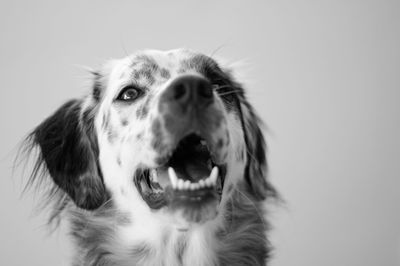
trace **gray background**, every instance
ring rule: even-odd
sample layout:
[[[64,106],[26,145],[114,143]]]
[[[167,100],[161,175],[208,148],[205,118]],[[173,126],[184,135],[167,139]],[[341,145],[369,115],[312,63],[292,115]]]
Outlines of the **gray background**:
[[[250,99],[268,125],[269,159],[271,167],[270,177],[287,201],[287,206],[275,209],[269,214],[276,228],[272,231],[272,241],[276,248],[272,266],[300,265],[309,266],[389,266],[400,265],[400,175],[400,105],[400,5],[399,1],[145,1],[36,1],[1,1],[0,6],[0,121],[1,125],[0,150],[0,214],[0,265],[65,265],[71,251],[63,229],[48,237],[43,217],[32,216],[34,196],[19,198],[22,180],[19,173],[11,177],[11,167],[17,144],[25,134],[66,100],[83,94],[87,88],[88,76],[78,65],[98,67],[104,60],[145,48],[169,49],[184,46],[210,54],[216,50],[216,54],[232,62],[244,61],[242,70],[247,80]]]

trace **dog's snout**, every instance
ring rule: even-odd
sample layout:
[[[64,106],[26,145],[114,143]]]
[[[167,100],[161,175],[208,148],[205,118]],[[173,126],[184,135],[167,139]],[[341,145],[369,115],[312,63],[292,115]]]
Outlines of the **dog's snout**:
[[[206,79],[200,76],[192,75],[185,75],[177,78],[170,84],[166,90],[164,95],[164,99],[168,100],[170,103],[179,105],[185,109],[188,105],[193,105],[197,107],[202,107],[209,104],[213,101],[213,92],[211,83]]]

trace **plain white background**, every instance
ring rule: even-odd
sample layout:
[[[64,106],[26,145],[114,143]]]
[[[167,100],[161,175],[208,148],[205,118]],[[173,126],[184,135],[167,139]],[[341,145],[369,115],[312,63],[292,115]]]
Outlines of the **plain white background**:
[[[165,49],[188,47],[208,54],[215,53],[231,62],[245,61],[242,71],[246,77],[250,99],[268,125],[270,178],[287,201],[286,207],[276,208],[269,214],[275,228],[270,236],[275,247],[272,266],[391,266],[400,265],[400,140],[400,1],[314,1],[310,0],[290,1],[67,1],[0,1],[0,121],[1,125],[0,150],[0,247],[0,265],[67,265],[70,249],[64,229],[48,236],[42,216],[33,216],[34,197],[30,195],[20,198],[22,178],[20,173],[11,176],[12,163],[18,143],[28,132],[67,99],[80,96],[87,90],[88,76],[79,66],[84,65],[96,68],[106,59],[123,56],[139,49],[148,48]]]

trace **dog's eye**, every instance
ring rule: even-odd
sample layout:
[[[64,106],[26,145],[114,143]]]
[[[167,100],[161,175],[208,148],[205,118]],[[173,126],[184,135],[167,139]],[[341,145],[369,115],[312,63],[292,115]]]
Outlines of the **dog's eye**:
[[[131,86],[127,86],[129,87],[125,87],[120,93],[117,98],[117,100],[122,101],[132,101],[138,98],[142,94],[142,90],[138,88]]]

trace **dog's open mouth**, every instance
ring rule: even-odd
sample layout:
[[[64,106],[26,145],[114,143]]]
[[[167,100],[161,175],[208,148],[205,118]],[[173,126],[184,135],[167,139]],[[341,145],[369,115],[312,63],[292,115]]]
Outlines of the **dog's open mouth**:
[[[188,220],[198,222],[209,219],[216,215],[217,207],[220,201],[223,187],[226,169],[225,165],[217,165],[212,158],[219,151],[210,150],[207,140],[196,134],[190,134],[181,140],[171,154],[166,163],[161,166],[154,169],[148,169],[141,171],[136,179],[136,185],[143,198],[151,208],[156,209],[167,206],[174,211],[181,210]]]

